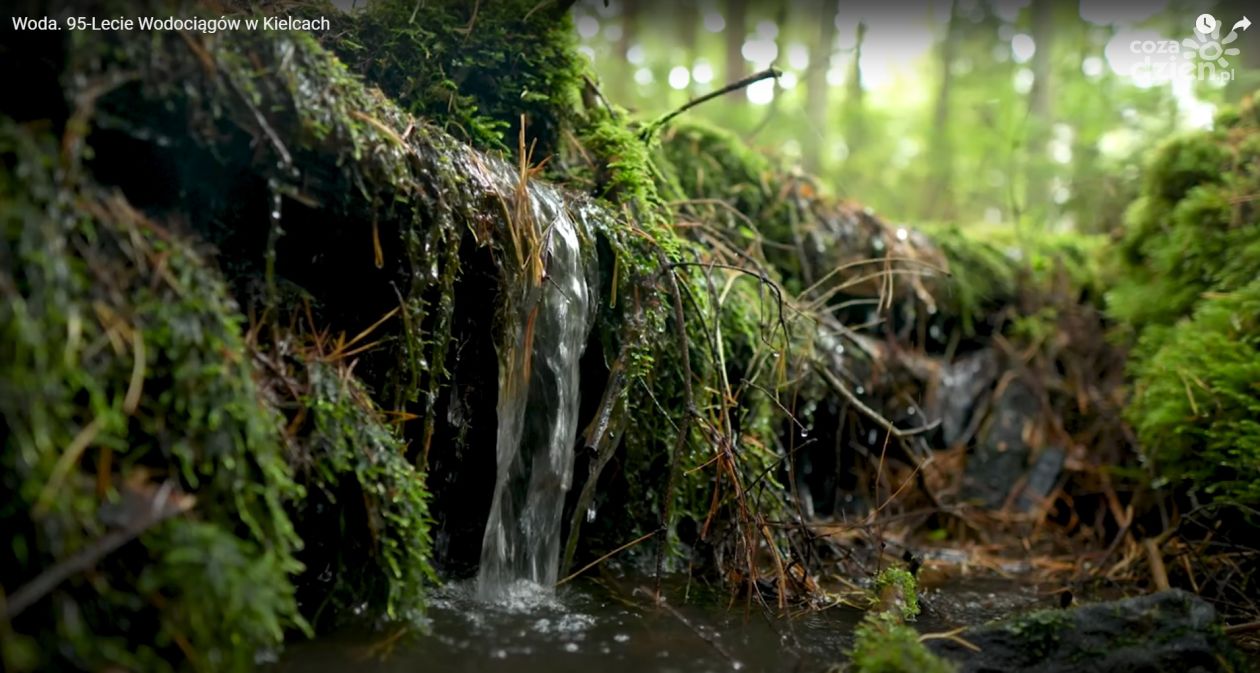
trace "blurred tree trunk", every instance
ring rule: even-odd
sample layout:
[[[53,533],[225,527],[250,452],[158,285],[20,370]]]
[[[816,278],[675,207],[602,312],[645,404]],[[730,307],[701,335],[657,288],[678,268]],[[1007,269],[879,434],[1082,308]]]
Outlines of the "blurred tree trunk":
[[[814,174],[821,174],[823,166],[823,157],[828,146],[829,132],[828,111],[829,85],[827,77],[836,35],[836,20],[841,0],[820,0],[819,26],[816,42],[812,45],[806,77],[806,114],[814,142],[806,142],[803,148],[803,159],[806,170]]]
[[[844,139],[851,157],[866,146],[865,93],[861,69],[865,34],[867,29],[865,23],[859,22],[856,28],[853,56],[845,86],[846,92],[843,110],[843,123]]]
[[[617,57],[615,66],[618,74],[613,77],[613,89],[612,94],[616,103],[630,108],[634,99],[633,73],[636,66],[629,63],[628,56],[631,47],[637,42],[639,22],[641,10],[641,0],[623,0],[620,20],[622,29],[621,36],[616,46]]]
[[[932,126],[927,157],[927,189],[920,202],[920,216],[925,219],[950,220],[954,218],[956,206],[953,192],[954,166],[954,149],[950,125],[951,111],[952,66],[957,55],[961,32],[959,12],[959,0],[952,0],[945,36],[941,42],[938,61],[940,76],[937,93],[933,106]]]
[[[727,83],[734,82],[746,76],[747,72],[745,61],[742,54],[743,45],[747,35],[747,29],[746,0],[730,0],[726,5],[725,20],[725,72]]]
[[[677,62],[670,67],[681,65],[691,69],[699,53],[699,13],[698,0],[677,0],[676,10],[677,24],[677,42],[681,57]],[[684,91],[684,99],[690,98],[696,89],[696,83],[690,80],[688,86]]]
[[[1112,125],[1105,120],[1106,114],[1118,108],[1115,91],[1110,86],[1072,80],[1065,76],[1061,79],[1065,91],[1071,87],[1094,86],[1097,92],[1084,109],[1076,109],[1064,117],[1072,122],[1072,162],[1070,174],[1070,198],[1064,206],[1064,211],[1071,214],[1078,231],[1104,233],[1120,218],[1119,204],[1127,202],[1123,194],[1115,193],[1118,177],[1108,174],[1101,161],[1099,142]],[[1064,36],[1075,42],[1077,55],[1073,63],[1083,63],[1090,58],[1105,58],[1105,50],[1090,38],[1089,29],[1077,22],[1075,31]],[[1104,28],[1108,37],[1100,43],[1107,44],[1117,31],[1115,26]]]
[[[1054,37],[1054,19],[1053,0],[1033,0],[1031,8],[1032,33],[1035,49],[1032,60],[1033,84],[1029,96],[1029,119],[1025,157],[1026,192],[1023,210],[1032,214],[1039,220],[1044,220],[1051,212],[1049,176],[1050,172],[1048,147],[1053,124],[1052,88],[1052,56]]]

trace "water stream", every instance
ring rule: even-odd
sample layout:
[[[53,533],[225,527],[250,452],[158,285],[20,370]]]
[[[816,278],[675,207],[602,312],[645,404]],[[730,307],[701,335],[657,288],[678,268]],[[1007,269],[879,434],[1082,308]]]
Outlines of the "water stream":
[[[549,589],[557,582],[562,510],[572,479],[579,404],[579,363],[592,322],[593,258],[584,249],[587,210],[569,207],[561,194],[546,185],[530,184],[527,202],[518,199],[517,221],[508,226],[532,227],[543,253],[541,278],[514,268],[507,270],[508,292],[518,292],[508,304],[507,333],[501,341],[498,403],[497,478],[489,517],[484,534],[477,592],[483,600],[494,601],[521,590],[520,581]],[[505,163],[487,167],[500,194],[518,178]]]
[[[790,615],[774,614],[715,588],[679,576],[667,577],[662,590],[671,608],[658,607],[650,596],[653,577],[605,571],[599,578],[584,578],[552,592],[533,585],[534,594],[522,589],[492,604],[480,600],[473,583],[454,583],[439,589],[429,602],[427,632],[413,632],[400,636],[398,630],[350,629],[291,647],[270,672],[359,673],[479,673],[486,670],[514,673],[676,673],[728,673],[750,671],[773,673],[825,673],[846,660],[862,611],[840,606],[821,610],[793,609]],[[939,632],[1051,604],[1054,600],[1034,585],[1015,580],[959,578],[921,596],[924,613],[915,625],[921,632]]]

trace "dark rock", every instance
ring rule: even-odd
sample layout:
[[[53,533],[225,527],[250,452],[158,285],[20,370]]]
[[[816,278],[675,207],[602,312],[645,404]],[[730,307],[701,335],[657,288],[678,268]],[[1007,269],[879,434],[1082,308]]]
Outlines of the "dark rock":
[[[1029,512],[1041,505],[1054,489],[1055,485],[1059,478],[1066,459],[1066,453],[1062,448],[1055,446],[1046,446],[1040,452],[1028,472],[1024,487],[1021,492],[1017,502],[1018,509],[1023,512]]]
[[[1027,466],[1031,450],[1025,438],[1026,426],[1040,419],[1040,402],[1028,385],[1016,378],[1011,380],[999,394],[994,403],[992,412],[972,453],[968,456],[964,480],[964,498],[990,508],[999,508],[1005,503],[1012,487],[1018,483]]]
[[[1190,673],[1237,670],[1229,667],[1231,647],[1216,626],[1215,609],[1203,599],[1178,589],[1124,600],[1094,604],[1070,610],[1046,610],[966,630],[958,636],[980,650],[970,649],[957,640],[943,639],[929,641],[930,650],[956,663],[959,673],[1000,673],[1023,671],[1042,673],[1074,672],[1095,673],[1139,673],[1167,671]]]
[[[973,412],[984,393],[994,385],[999,373],[999,363],[995,353],[990,347],[959,358],[957,361],[941,366],[938,383],[931,390],[926,407],[926,413],[929,418],[939,418],[941,422],[942,440],[946,447],[968,441]]]

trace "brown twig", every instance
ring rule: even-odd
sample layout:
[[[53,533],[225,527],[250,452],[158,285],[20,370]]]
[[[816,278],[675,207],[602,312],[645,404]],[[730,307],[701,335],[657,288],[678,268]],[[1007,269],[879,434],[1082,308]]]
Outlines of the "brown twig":
[[[618,547],[570,574],[557,582],[555,586],[559,587],[574,579],[613,556],[644,541],[661,531],[658,529],[649,532],[633,540]]]
[[[713,99],[734,91],[740,90],[760,81],[771,78],[778,78],[782,73],[778,70],[771,67],[691,100],[672,112],[668,113],[646,126],[643,132],[644,140],[649,139],[657,132],[675,118],[688,110]]]
[[[904,438],[931,431],[940,425],[940,419],[935,420],[923,426],[917,428],[905,429],[898,428],[889,420],[864,403],[837,378],[833,373],[820,363],[815,363],[814,368],[824,379],[833,390],[841,395],[859,411],[890,434],[899,438]]]
[[[190,509],[195,501],[191,496],[181,496],[173,493],[175,487],[167,481],[154,494],[144,512],[122,529],[108,533],[83,550],[49,568],[21,587],[7,598],[4,607],[4,620],[11,620],[52,591],[63,582],[74,575],[90,569],[102,559],[156,524]]]

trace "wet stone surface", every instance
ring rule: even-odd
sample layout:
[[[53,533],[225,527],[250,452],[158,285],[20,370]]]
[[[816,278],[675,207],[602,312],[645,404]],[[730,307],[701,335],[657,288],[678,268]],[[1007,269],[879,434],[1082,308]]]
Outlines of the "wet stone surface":
[[[1214,629],[1215,611],[1207,602],[1186,592],[1175,590],[1123,600],[1093,604],[1070,610],[1041,611],[965,630],[958,636],[967,642],[946,639],[930,641],[929,648],[959,664],[959,673],[978,673],[994,671],[1028,671],[1040,673],[1127,673],[1165,671],[1192,673],[1226,670],[1222,653],[1229,647]]]

